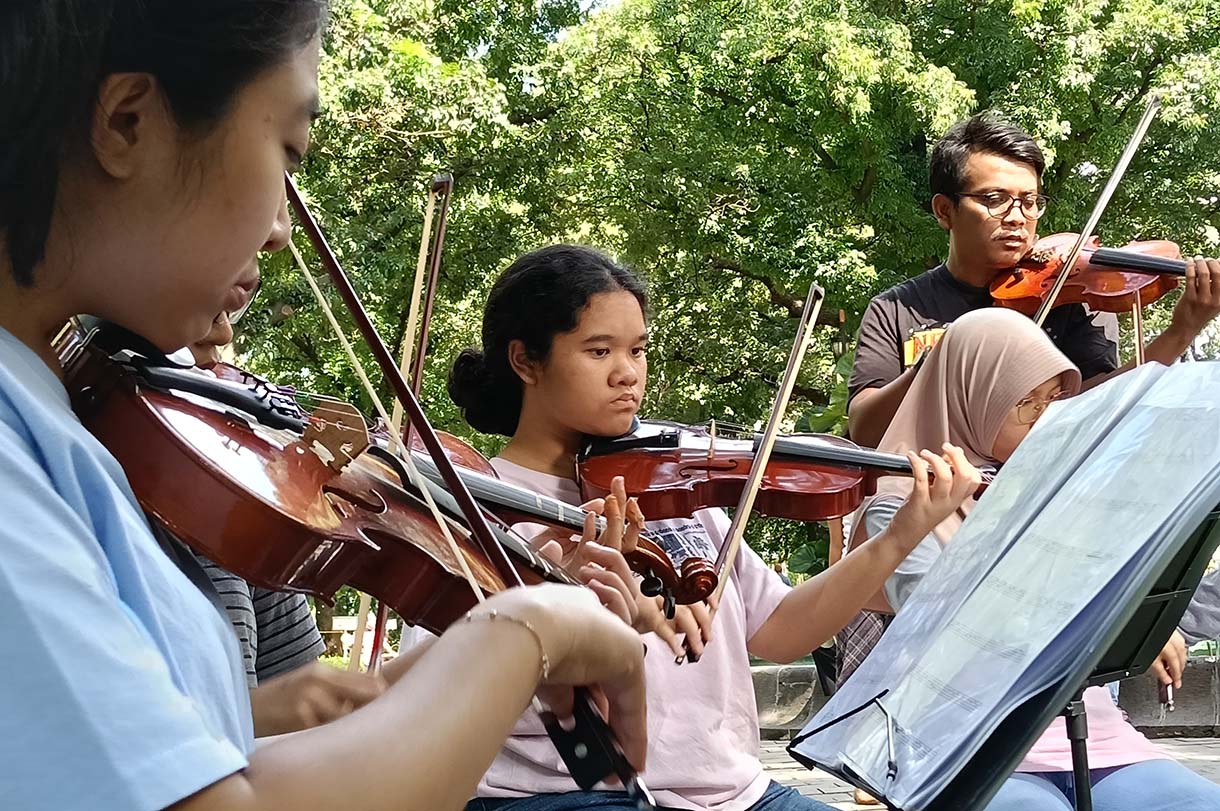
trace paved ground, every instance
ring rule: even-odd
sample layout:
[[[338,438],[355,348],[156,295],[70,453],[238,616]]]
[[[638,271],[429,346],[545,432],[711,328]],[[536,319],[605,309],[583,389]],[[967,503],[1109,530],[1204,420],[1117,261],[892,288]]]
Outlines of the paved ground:
[[[852,787],[822,772],[807,770],[791,759],[785,751],[786,741],[763,741],[762,761],[766,770],[774,780],[794,787],[803,794],[814,797],[838,809],[857,811],[875,811],[884,807],[856,805],[852,800]],[[1220,738],[1200,739],[1164,739],[1157,742],[1186,766],[1214,782],[1220,783]]]

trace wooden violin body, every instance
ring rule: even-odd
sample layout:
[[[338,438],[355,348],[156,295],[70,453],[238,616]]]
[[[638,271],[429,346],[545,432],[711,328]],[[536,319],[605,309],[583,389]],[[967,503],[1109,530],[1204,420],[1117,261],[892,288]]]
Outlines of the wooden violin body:
[[[583,495],[588,499],[606,494],[613,476],[624,476],[628,493],[639,500],[641,508],[650,519],[690,516],[699,509],[735,506],[748,476],[755,452],[755,441],[714,438],[704,429],[647,421],[641,425],[651,433],[641,436],[592,443],[583,453],[578,464]],[[838,436],[809,434],[785,436],[777,440],[755,502],[755,510],[765,515],[804,521],[818,521],[841,517],[853,511],[874,489],[880,475],[911,475],[910,463],[902,456],[866,450]]]
[[[1143,306],[1152,303],[1176,287],[1186,268],[1179,248],[1175,243],[1163,240],[1135,242],[1120,249],[1103,248],[1096,236],[1090,238],[1072,268],[1054,306],[1082,302],[1095,311],[1129,313],[1137,304]],[[999,276],[991,285],[990,289],[994,303],[1033,316],[1052,289],[1058,276],[1064,271],[1064,260],[1080,235],[1071,233],[1059,233],[1042,238],[1012,271]]]
[[[245,407],[232,405],[242,386],[233,370],[216,379],[196,370],[150,367],[139,360],[119,361],[110,352],[77,336],[61,347],[67,385],[81,421],[121,463],[142,508],[198,552],[260,587],[309,593],[328,602],[340,586],[348,584],[382,599],[408,622],[439,633],[477,602],[462,569],[469,569],[484,594],[491,594],[509,587],[486,552],[469,542],[448,495],[438,486],[431,494],[450,509],[464,568],[417,492],[401,480],[393,465],[355,447],[350,461],[338,468],[314,447],[317,418],[292,407],[279,390],[263,381],[249,384]],[[499,533],[523,582],[575,581],[505,533]],[[213,391],[231,402],[226,404],[188,391]]]

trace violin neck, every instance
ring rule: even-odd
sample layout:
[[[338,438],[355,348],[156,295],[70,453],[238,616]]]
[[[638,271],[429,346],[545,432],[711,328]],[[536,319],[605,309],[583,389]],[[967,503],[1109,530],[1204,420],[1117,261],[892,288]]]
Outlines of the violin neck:
[[[499,542],[512,553],[526,562],[531,568],[545,579],[568,585],[582,585],[581,581],[573,577],[564,569],[539,554],[527,543],[511,532],[497,530],[497,537]]]
[[[1090,265],[1101,266],[1120,270],[1152,274],[1184,276],[1186,265],[1184,260],[1110,248],[1100,248],[1094,251],[1090,259]]]
[[[538,554],[522,539],[511,532],[496,526],[491,528],[495,542],[502,546],[545,579],[570,585],[580,585],[580,581],[568,574],[564,569]],[[423,477],[432,497],[440,508],[451,515],[460,517],[462,513],[455,499],[445,486],[435,465],[427,454],[416,452],[412,458]],[[406,483],[406,471],[392,453],[374,444],[368,449],[374,457],[382,462]],[[457,468],[465,483],[477,500],[479,496],[469,477],[489,478],[472,471]],[[393,482],[387,478],[384,483],[394,486]],[[491,550],[485,550],[486,554],[491,555]]]
[[[533,517],[548,524],[569,527],[580,532],[585,524],[583,511],[552,498],[520,488],[481,473],[458,467],[458,474],[477,501],[509,510],[521,515]],[[414,461],[421,472],[435,482],[441,483],[438,470],[427,455],[415,451]],[[604,519],[599,519],[599,527],[604,524]]]
[[[790,436],[778,438],[775,443],[774,456],[785,456],[825,463],[829,465],[859,468],[885,473],[904,475],[910,475],[912,471],[908,459],[901,455],[854,447],[843,447],[819,441],[813,437]]]

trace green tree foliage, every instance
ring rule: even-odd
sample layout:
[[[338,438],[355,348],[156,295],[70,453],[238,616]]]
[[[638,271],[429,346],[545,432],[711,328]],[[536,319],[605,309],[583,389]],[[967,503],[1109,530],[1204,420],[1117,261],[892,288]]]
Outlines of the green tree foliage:
[[[792,410],[793,427],[842,430],[846,364],[832,352],[840,309],[851,334],[870,296],[938,262],[947,242],[928,211],[927,158],[930,146],[955,120],[992,107],[1038,136],[1050,160],[1045,189],[1054,199],[1042,233],[1079,228],[1152,90],[1164,93],[1165,106],[1101,224],[1102,239],[1117,246],[1136,238],[1172,238],[1189,253],[1214,253],[1220,239],[1219,0],[1014,0],[973,2],[874,0],[623,0],[594,7],[569,0],[535,2],[336,0],[321,80],[326,110],[300,182],[387,341],[400,345],[421,227],[424,190],[433,172],[452,170],[456,185],[424,385],[424,402],[436,424],[469,435],[443,390],[448,363],[461,347],[477,340],[481,305],[492,278],[523,250],[558,240],[576,240],[608,249],[648,276],[653,298],[651,381],[645,414],[693,422],[714,418],[752,425],[766,418],[809,283],[821,284],[829,295],[817,344],[806,363]],[[278,381],[347,397],[369,411],[371,407],[286,253],[266,262],[263,298],[238,337],[244,363]],[[753,541],[775,560],[816,541],[800,558],[815,570],[824,558],[824,528],[759,525]],[[1163,324],[1166,304],[1149,325]],[[475,437],[489,451],[497,440]]]

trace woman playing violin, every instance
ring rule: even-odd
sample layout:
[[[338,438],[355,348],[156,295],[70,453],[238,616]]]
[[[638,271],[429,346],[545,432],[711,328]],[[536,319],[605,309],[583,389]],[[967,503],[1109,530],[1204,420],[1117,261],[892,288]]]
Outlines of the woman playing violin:
[[[857,350],[849,386],[849,423],[852,440],[873,447],[880,440],[912,380],[914,365],[947,325],[965,313],[993,305],[989,285],[999,275],[1012,269],[1036,242],[1037,225],[1050,203],[1040,185],[1046,161],[1037,143],[1026,133],[985,113],[958,123],[934,146],[929,164],[933,214],[949,236],[948,256],[943,264],[880,293],[870,302],[860,325]],[[1112,314],[1093,314],[1080,304],[1070,304],[1054,308],[1044,324],[1054,343],[1079,367],[1087,389],[1117,370],[1117,324]],[[1220,310],[1220,260],[1191,259],[1187,264],[1183,295],[1174,309],[1171,325],[1145,348],[1145,358],[1168,364],[1176,360]]]
[[[805,655],[838,631],[922,537],[978,486],[978,473],[955,447],[910,456],[920,471],[929,466],[937,473],[935,486],[924,475],[903,508],[903,520],[860,551],[870,562],[848,560],[792,590],[747,546],[724,577],[731,579],[708,628],[706,607],[678,613],[678,628],[699,658],[696,663],[676,664],[667,638],[646,635],[650,764],[644,776],[661,807],[721,811],[823,809],[827,807],[768,780],[758,759],[758,723],[749,665],[750,654],[781,663]],[[647,305],[644,287],[632,272],[591,248],[556,244],[519,257],[496,281],[485,307],[481,350],[465,350],[451,368],[449,391],[470,424],[479,430],[511,437],[494,465],[503,479],[574,504],[581,500],[575,477],[576,455],[586,437],[616,437],[631,431],[647,383]],[[629,809],[614,791],[573,792],[565,770],[548,746],[536,717],[528,713],[481,783],[467,811],[556,811],[586,808]],[[677,558],[693,552],[713,560],[729,523],[722,510],[703,510],[690,518],[648,522],[647,531]]]
[[[999,464],[1008,459],[1052,401],[1079,390],[1080,372],[1027,317],[1007,310],[987,309],[958,318],[927,357],[881,443],[881,449],[896,452],[934,442],[955,442],[974,465]],[[1220,788],[1169,759],[1125,721],[1104,686],[1085,690],[1094,806],[1098,811],[1164,811],[1220,807]],[[1055,811],[1070,809],[1071,754],[1062,719],[1054,721],[988,806],[987,811]],[[899,610],[975,504],[971,497],[940,522],[887,580],[871,606],[884,611]],[[881,484],[876,495],[866,500],[854,515],[853,546],[890,529],[899,518],[911,483],[890,477]],[[1186,652],[1181,636],[1174,634],[1154,668],[1160,681],[1179,685]],[[859,664],[871,646],[868,640],[847,640]]]
[[[644,765],[644,708],[640,638],[585,589],[560,586],[510,589],[477,608],[413,661],[403,658],[387,665],[385,694],[340,720],[254,748],[248,690],[228,621],[159,550],[119,465],[72,414],[51,340],[73,314],[92,313],[141,335],[170,352],[206,334],[217,312],[240,308],[256,280],[256,252],[283,248],[289,234],[283,177],[305,154],[318,102],[317,71],[326,6],[319,0],[47,0],[5,5],[0,17],[0,106],[14,125],[0,128],[0,494],[5,520],[0,526],[0,615],[10,649],[21,653],[0,679],[0,807],[25,809],[238,809],[289,808],[447,809],[464,802],[539,685],[600,685],[625,752],[638,767]],[[354,772],[360,780],[339,781],[334,774]]]

